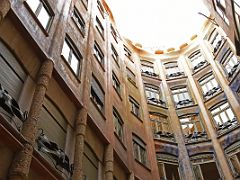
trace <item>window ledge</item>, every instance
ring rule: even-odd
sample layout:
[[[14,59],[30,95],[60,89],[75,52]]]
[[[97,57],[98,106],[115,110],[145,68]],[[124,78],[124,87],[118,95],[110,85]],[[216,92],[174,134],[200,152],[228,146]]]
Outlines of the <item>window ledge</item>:
[[[131,115],[132,113],[139,121],[143,123],[143,120],[139,117],[136,115],[131,111]]]
[[[122,146],[125,151],[127,151],[127,149],[124,143],[119,137],[114,130],[114,134],[116,138],[117,140],[118,138],[118,140]]]
[[[240,126],[240,124],[237,124],[235,125],[229,129],[227,129],[224,131],[219,132],[221,131],[217,131],[217,128],[216,131],[218,134],[217,138],[221,138],[223,136],[228,135],[228,134],[236,129],[238,129]]]
[[[84,39],[86,32],[86,24],[84,28],[85,29],[81,29],[76,21],[73,16],[71,17],[74,23],[82,36]]]
[[[104,72],[105,72],[105,70],[104,65],[100,62],[95,53],[93,54],[95,58]]]
[[[98,107],[92,98],[90,96],[91,101],[94,105],[97,110],[100,114],[105,121],[106,119],[106,118],[104,114]]]
[[[210,97],[206,99],[204,97],[204,101],[205,103],[213,99],[223,93],[225,92],[222,90],[222,87],[220,90]]]
[[[146,165],[142,163],[137,159],[135,157],[135,161],[140,165],[150,172],[151,172],[151,170],[148,166],[146,163]]]
[[[122,96],[121,98],[120,92],[118,92],[116,88],[113,86],[113,88],[121,101],[122,101]]]

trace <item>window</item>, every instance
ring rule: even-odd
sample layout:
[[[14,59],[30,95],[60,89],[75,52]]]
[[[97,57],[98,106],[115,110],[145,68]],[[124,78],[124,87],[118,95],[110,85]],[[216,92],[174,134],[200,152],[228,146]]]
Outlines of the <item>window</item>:
[[[176,108],[185,107],[183,106],[193,105],[193,101],[192,101],[187,89],[187,87],[176,87],[171,89],[174,102],[175,102]]]
[[[153,132],[155,138],[163,138],[171,140],[174,140],[174,137],[168,121],[167,116],[159,113],[154,112],[150,112],[149,114],[149,118],[151,123],[152,132]]]
[[[239,179],[240,177],[240,152],[239,141],[238,141],[234,143],[233,144],[226,148],[226,151],[225,149],[227,156],[228,154],[228,160],[234,176],[234,179]]]
[[[188,57],[190,59],[193,71],[193,72],[207,64],[207,62],[201,53],[199,49],[198,51],[195,52]]]
[[[45,30],[49,30],[51,21],[53,17],[52,13],[50,13],[50,9],[48,5],[44,2],[47,2],[43,0],[28,0],[26,1],[29,6],[33,12],[36,16],[39,21]]]
[[[101,87],[99,83],[95,77],[93,75],[92,77],[91,88],[91,92],[90,96],[93,101],[98,108],[103,114],[104,111],[104,96],[105,96],[104,92]]]
[[[134,85],[136,86],[136,79],[135,75],[131,70],[127,68],[126,70],[127,72],[127,77],[130,82]]]
[[[112,35],[116,42],[117,42],[117,37],[118,37],[117,33],[112,24],[110,25],[111,33]]]
[[[207,99],[211,97],[221,90],[220,86],[219,85],[214,77],[214,75],[212,74],[207,74],[209,75],[205,76],[199,80],[199,83],[202,89],[203,95],[204,98]]]
[[[100,34],[103,39],[104,37],[104,29],[102,24],[98,17],[96,15],[96,22],[95,26]]]
[[[180,122],[182,130],[182,131],[185,137],[185,141],[187,142],[191,142],[196,141],[203,140],[207,139],[207,135],[205,131],[202,123],[198,114],[189,114],[179,117]]]
[[[94,47],[94,55],[98,61],[99,61],[102,66],[104,66],[104,55],[100,47],[96,41],[95,40]]]
[[[114,130],[116,134],[123,143],[123,122],[119,114],[115,108],[113,108],[113,112],[114,124]]]
[[[228,78],[232,78],[235,73],[236,73],[238,68],[239,68],[240,61],[239,60],[233,53],[230,49],[226,52],[226,57],[222,59],[220,63],[223,65],[223,66]]]
[[[112,80],[114,89],[116,90],[119,95],[120,95],[120,83],[117,77],[113,71],[112,74]]]
[[[73,12],[73,16],[74,22],[75,22],[82,33],[85,34],[85,23],[80,13],[79,12],[75,6]]]
[[[140,118],[140,106],[138,102],[133,98],[132,98],[130,95],[129,100],[131,104],[131,112],[136,116],[139,118]]]
[[[118,62],[118,54],[116,50],[113,45],[112,43],[111,46],[112,56],[115,61]]]
[[[212,108],[210,109],[213,119],[215,126],[218,131],[224,131],[229,129],[237,124],[237,120],[236,117],[233,112],[228,102],[224,102],[216,105]]]
[[[209,38],[209,41],[213,49],[213,52],[214,54],[217,53],[220,48],[223,44],[224,40],[224,37],[222,36],[217,32],[215,31],[217,30],[214,30]]]
[[[147,159],[146,148],[146,144],[138,137],[134,135],[133,136],[133,142],[134,156],[137,161],[144,165],[147,165]]]
[[[234,0],[234,8],[236,23],[238,31],[238,35],[240,31],[240,1],[238,0]]]
[[[178,164],[178,160],[177,156],[171,155],[172,154],[157,153],[158,168],[159,172],[160,180],[180,180]]]
[[[124,44],[124,47],[125,55],[131,60],[132,53]]]
[[[86,9],[88,9],[88,0],[81,0],[81,1]]]
[[[61,54],[68,63],[75,74],[78,75],[80,70],[80,59],[82,59],[82,56],[78,52],[74,46],[70,41],[69,38],[66,38],[63,45],[62,52]]]
[[[218,13],[224,21],[225,23],[229,25],[229,21],[227,17],[226,16],[226,5],[225,0],[215,0],[215,8]]]
[[[148,102],[159,105],[164,105],[165,107],[165,103],[164,101],[160,99],[160,92],[158,87],[148,86],[146,86],[145,89],[145,91],[147,99]]]
[[[180,70],[178,66],[177,62],[169,62],[171,63],[166,63],[164,64],[166,71],[166,76],[167,78],[171,78],[178,77],[183,75],[185,74],[181,71]]]
[[[190,160],[192,164],[195,177],[198,180],[216,179],[221,179],[221,176],[218,170],[215,157],[214,156],[212,153],[206,153],[204,154],[198,155],[191,157],[190,156]]]
[[[99,0],[97,0],[97,6],[100,12],[104,19],[104,13],[105,11],[103,6]]]

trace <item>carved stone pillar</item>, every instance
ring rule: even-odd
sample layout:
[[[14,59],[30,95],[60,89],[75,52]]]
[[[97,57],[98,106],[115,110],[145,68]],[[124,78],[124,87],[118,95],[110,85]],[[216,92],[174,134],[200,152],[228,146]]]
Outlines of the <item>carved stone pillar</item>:
[[[74,159],[74,163],[73,180],[82,180],[83,171],[82,173],[83,166],[83,162],[84,146],[85,135],[86,131],[87,117],[87,110],[83,107],[79,112],[76,119],[76,137]]]
[[[104,158],[105,170],[105,180],[113,180],[113,148],[111,144],[107,145],[107,146],[105,150]]]
[[[29,113],[29,115],[26,121],[23,125],[22,134],[25,137],[26,141],[23,145],[23,147],[20,151],[16,153],[9,171],[9,179],[12,180],[20,180],[27,179],[29,172],[35,141],[37,134],[37,126],[43,102],[50,78],[51,78],[53,69],[53,62],[50,60],[45,60],[42,65],[39,71],[37,83],[36,84],[36,88],[34,94],[33,99]]]
[[[10,9],[11,7],[11,2],[10,4],[9,0],[1,0],[0,3],[0,25],[2,21]]]

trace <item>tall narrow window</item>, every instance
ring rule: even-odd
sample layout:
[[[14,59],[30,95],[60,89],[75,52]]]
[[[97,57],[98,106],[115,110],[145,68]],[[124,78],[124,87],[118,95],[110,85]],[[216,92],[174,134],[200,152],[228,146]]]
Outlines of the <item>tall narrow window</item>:
[[[41,24],[45,30],[48,30],[50,28],[50,24],[53,17],[52,13],[50,13],[50,9],[48,5],[44,2],[46,1],[40,0],[28,0],[26,1],[29,6],[34,13]]]
[[[114,72],[112,72],[112,80],[114,89],[116,90],[119,95],[120,95],[120,82]]]
[[[199,69],[207,64],[207,62],[201,53],[200,50],[199,50],[195,52],[188,57],[190,59],[192,66],[192,68],[193,72]]]
[[[238,35],[240,32],[240,1],[238,0],[234,0],[234,8],[236,23],[238,31]]]
[[[209,75],[205,76],[199,80],[199,83],[202,88],[203,96],[206,99],[208,99],[214,95],[221,90],[221,88],[217,82],[213,74],[207,74]]]
[[[138,102],[133,98],[132,98],[130,95],[129,100],[131,104],[131,112],[136,116],[139,118],[140,118],[140,106]]]
[[[225,151],[228,156],[228,160],[232,171],[234,176],[234,179],[239,179],[240,177],[240,148],[239,143],[238,141],[233,144],[227,147]]]
[[[133,136],[133,142],[134,156],[137,161],[144,165],[147,165],[147,159],[146,148],[146,144],[138,137],[134,135]]]
[[[97,0],[97,6],[100,12],[104,19],[104,13],[105,11],[103,6],[101,2],[99,1],[101,0]]]
[[[81,33],[83,33],[84,36],[85,32],[85,22],[81,15],[75,6],[73,12],[73,17],[74,21],[79,29],[80,29]]]
[[[114,124],[114,130],[119,139],[123,142],[123,122],[119,114],[115,108],[113,108],[113,112]]]
[[[209,39],[209,41],[213,49],[213,52],[214,54],[217,53],[220,48],[223,44],[224,40],[224,37],[215,30],[214,30],[210,36]]]
[[[194,104],[189,94],[187,87],[183,86],[179,87],[176,87],[171,89],[174,102],[175,102],[176,108],[178,108],[186,106],[192,105]]]
[[[239,68],[240,61],[233,52],[229,49],[226,53],[225,57],[219,62],[222,64],[228,78],[231,79],[236,73]]]
[[[78,75],[80,70],[80,61],[82,58],[81,54],[79,53],[69,39],[70,38],[66,38],[63,45],[62,52],[61,54],[68,63],[75,74]]]
[[[149,114],[149,118],[151,123],[152,131],[154,135],[155,138],[161,138],[170,140],[174,140],[174,137],[168,120],[167,116],[159,113],[154,112],[150,112]]]
[[[158,87],[152,86],[147,85],[145,88],[145,91],[147,99],[148,102],[151,103],[158,105],[162,105],[165,106],[165,102],[160,98],[160,92]]]
[[[180,180],[179,171],[178,163],[178,159],[177,156],[171,155],[172,154],[157,153],[158,168],[159,172],[160,180]]]
[[[111,44],[111,48],[112,54],[113,59],[118,63],[118,54],[114,46],[112,45],[114,44]]]
[[[96,41],[95,40],[94,47],[94,55],[96,58],[100,63],[104,68],[104,55],[100,47]]]
[[[226,16],[226,4],[225,0],[215,0],[215,8],[218,13],[224,21],[225,23],[229,25],[229,20]]]
[[[93,101],[98,108],[103,114],[104,112],[104,99],[105,95],[104,92],[101,87],[99,83],[95,77],[93,76],[92,75],[91,91],[91,92],[90,96]]]
[[[196,179],[201,180],[214,179],[216,180],[221,179],[221,176],[218,170],[217,163],[216,165],[216,160],[213,154],[211,153],[205,153],[207,154],[203,154],[191,157],[190,158],[193,168],[193,169],[195,176]]]
[[[101,22],[97,16],[96,17],[96,26],[95,24],[96,28],[100,34],[103,39],[104,37],[104,28]]]
[[[166,77],[168,78],[172,78],[177,77],[185,75],[184,74],[180,69],[177,63],[178,62],[168,62],[170,63],[166,63],[164,64],[166,71]]]
[[[111,33],[112,35],[116,42],[117,42],[117,36],[118,38],[117,33],[112,24],[110,25]]]
[[[205,131],[202,123],[198,114],[189,114],[179,117],[180,123],[181,123],[182,131],[185,137],[185,141],[188,142],[192,142],[201,140],[205,140],[207,139],[207,135]]]
[[[216,128],[219,132],[224,131],[228,131],[226,130],[230,129],[238,123],[236,117],[231,108],[228,102],[225,102],[218,104],[214,106],[214,107],[210,109],[213,119]]]
[[[124,44],[124,48],[125,54],[131,61],[132,53]]]
[[[127,73],[127,79],[134,85],[136,85],[136,78],[134,73],[128,68],[126,69]]]

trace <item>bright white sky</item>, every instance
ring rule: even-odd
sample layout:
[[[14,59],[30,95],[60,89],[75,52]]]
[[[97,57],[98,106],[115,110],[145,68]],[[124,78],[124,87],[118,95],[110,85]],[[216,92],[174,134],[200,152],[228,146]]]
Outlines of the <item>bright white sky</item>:
[[[210,15],[207,9],[203,4],[202,0],[106,0],[112,12],[116,22],[118,30],[122,36],[128,38],[133,42],[142,44],[144,48],[153,49],[166,49],[170,47],[178,47],[182,44],[189,41],[190,37],[195,34],[198,34],[206,18],[205,18],[197,13],[201,12],[207,15]]]

